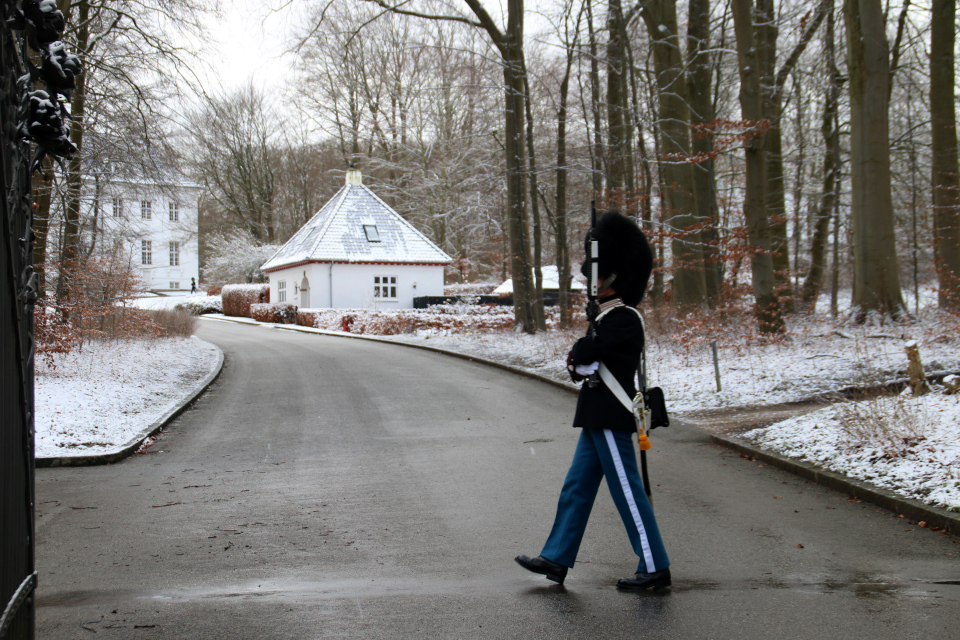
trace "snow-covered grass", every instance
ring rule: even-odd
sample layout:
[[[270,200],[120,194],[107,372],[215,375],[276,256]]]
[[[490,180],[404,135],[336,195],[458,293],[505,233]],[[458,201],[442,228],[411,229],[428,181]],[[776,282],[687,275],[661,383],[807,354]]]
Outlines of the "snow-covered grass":
[[[91,341],[71,353],[57,357],[52,367],[41,361],[37,361],[36,384],[36,457],[61,457],[103,454],[117,450],[195,391],[197,383],[209,374],[218,361],[218,351],[213,345],[194,338],[162,338],[149,340]]]
[[[184,294],[182,295],[170,295],[166,296],[146,295],[131,300],[126,304],[145,310],[171,310],[179,304],[183,303],[192,298],[206,297],[200,294]]]
[[[960,394],[944,395],[940,386],[932,393],[920,397],[898,396],[835,405],[764,428],[748,432],[743,436],[757,445],[818,466],[868,481],[875,485],[929,504],[960,512]]]
[[[786,340],[769,341],[760,339],[748,328],[731,325],[705,328],[693,338],[679,330],[667,335],[661,322],[651,322],[648,331],[648,378],[651,385],[663,387],[670,410],[678,412],[729,407],[768,405],[803,400],[854,386],[872,386],[906,376],[907,361],[903,348],[909,340],[918,340],[926,373],[960,370],[960,330],[955,319],[932,313],[917,323],[887,327],[841,327],[825,319],[809,318],[791,320],[790,334]],[[565,366],[567,353],[573,342],[583,334],[579,331],[557,329],[531,336],[515,332],[479,332],[461,329],[456,331],[425,330],[385,337],[401,342],[425,344],[506,362],[561,381],[569,381]],[[717,393],[710,335],[717,340],[722,391]]]

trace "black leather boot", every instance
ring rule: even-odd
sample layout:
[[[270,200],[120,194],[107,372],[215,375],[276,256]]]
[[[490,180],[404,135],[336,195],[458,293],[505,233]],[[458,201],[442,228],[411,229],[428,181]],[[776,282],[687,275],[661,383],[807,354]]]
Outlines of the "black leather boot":
[[[669,568],[651,573],[637,572],[633,578],[621,578],[617,583],[617,587],[624,590],[637,591],[651,588],[658,589],[671,586],[671,576]]]
[[[545,575],[549,579],[559,584],[563,584],[568,568],[539,556],[535,558],[531,558],[525,555],[519,555],[514,559],[518,564],[524,568],[532,572]]]

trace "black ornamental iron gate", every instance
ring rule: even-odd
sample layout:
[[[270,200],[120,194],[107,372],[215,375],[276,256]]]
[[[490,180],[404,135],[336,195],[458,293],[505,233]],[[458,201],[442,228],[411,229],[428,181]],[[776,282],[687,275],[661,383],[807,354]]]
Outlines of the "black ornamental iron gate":
[[[24,39],[22,33],[11,28],[8,22],[11,12],[10,3],[6,3],[0,50],[2,58],[2,77],[0,81],[0,125],[2,129],[2,176],[3,194],[0,236],[0,340],[0,605],[3,609],[0,625],[0,638],[34,638],[33,590],[36,584],[33,551],[33,364],[32,307],[36,292],[32,289],[32,254],[29,156],[30,148],[19,135],[22,90],[17,81],[26,71]]]
[[[0,398],[0,640],[35,638],[35,591],[37,580],[34,562],[34,305],[38,297],[37,280],[33,266],[33,210],[30,198],[31,172],[45,156],[64,157],[76,151],[65,125],[66,110],[62,102],[69,99],[77,74],[81,73],[79,58],[68,53],[59,38],[64,28],[64,17],[52,0],[0,0],[0,180]]]

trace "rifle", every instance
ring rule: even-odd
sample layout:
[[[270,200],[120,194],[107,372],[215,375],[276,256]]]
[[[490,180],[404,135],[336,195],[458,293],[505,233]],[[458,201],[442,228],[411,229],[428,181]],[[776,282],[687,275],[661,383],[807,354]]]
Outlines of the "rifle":
[[[597,212],[594,199],[591,203],[591,226],[587,238],[587,261],[590,265],[588,279],[586,313],[589,323],[588,335],[593,341],[596,336],[596,319],[599,313],[598,294],[599,266],[599,242],[596,238],[595,233],[597,222]],[[587,384],[591,387],[596,387],[600,380],[599,375],[595,372],[588,377]]]

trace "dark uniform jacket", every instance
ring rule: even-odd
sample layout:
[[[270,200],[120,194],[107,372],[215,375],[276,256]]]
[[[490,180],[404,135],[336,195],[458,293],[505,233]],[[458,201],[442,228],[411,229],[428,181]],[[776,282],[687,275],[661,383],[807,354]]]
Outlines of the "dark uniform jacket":
[[[614,375],[632,401],[637,392],[635,377],[644,340],[643,328],[637,313],[628,307],[616,307],[605,314],[598,324],[595,338],[583,337],[575,344],[571,352],[571,365],[587,365],[596,361],[603,362]],[[636,424],[632,415],[601,380],[592,388],[584,381],[579,394],[573,427],[630,432],[636,432]]]

